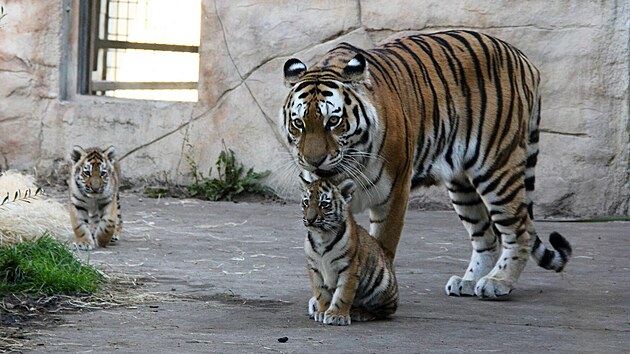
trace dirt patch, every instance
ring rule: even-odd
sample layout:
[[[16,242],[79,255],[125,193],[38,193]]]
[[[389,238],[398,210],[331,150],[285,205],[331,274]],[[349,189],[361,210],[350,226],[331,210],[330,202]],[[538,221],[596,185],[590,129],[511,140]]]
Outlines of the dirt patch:
[[[107,280],[102,289],[97,294],[87,294],[43,296],[13,295],[6,296],[0,300],[0,353],[30,350],[39,344],[29,342],[31,338],[39,334],[40,329],[55,327],[65,323],[61,315],[83,313],[98,310],[126,306],[130,306],[152,302],[173,300],[173,295],[167,294],[142,292],[141,288],[145,284],[144,279],[121,274],[106,275]]]

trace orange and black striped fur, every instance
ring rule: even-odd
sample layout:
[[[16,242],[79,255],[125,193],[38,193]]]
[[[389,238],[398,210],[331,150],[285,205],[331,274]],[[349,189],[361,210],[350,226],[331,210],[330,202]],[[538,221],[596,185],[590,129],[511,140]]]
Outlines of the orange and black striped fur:
[[[71,159],[73,164],[69,181],[69,193],[70,199],[69,206],[71,222],[76,239],[74,244],[76,248],[83,250],[92,250],[96,245],[103,247],[120,239],[122,228],[122,223],[119,200],[120,166],[116,159],[115,148],[111,146],[104,150],[95,147],[84,149],[79,146],[74,146],[71,155]]]
[[[484,298],[507,295],[514,287],[531,254],[543,268],[561,271],[570,257],[572,247],[560,234],[554,232],[549,239],[555,250],[546,249],[539,239],[534,228],[531,195],[534,189],[534,171],[538,154],[540,111],[539,72],[520,50],[494,37],[470,31],[448,31],[399,38],[367,51],[343,42],[330,51],[311,69],[297,59],[289,59],[284,66],[285,82],[290,89],[280,114],[284,135],[301,169],[316,176],[332,178],[336,183],[350,177],[358,184],[351,206],[353,212],[369,209],[370,233],[380,241],[390,258],[394,258],[403,226],[410,190],[417,186],[445,183],[454,207],[472,240],[473,251],[470,263],[463,277],[454,276],[446,284],[448,295],[477,295]]]
[[[321,179],[316,181],[305,181],[302,206],[303,210],[303,221],[308,230],[304,248],[307,258],[308,272],[314,295],[309,302],[309,315],[319,322],[335,325],[349,325],[351,320],[362,321],[385,318],[393,314],[397,309],[399,297],[398,288],[392,262],[385,254],[378,241],[369,235],[367,231],[356,223],[347,206],[356,187],[354,181],[350,179],[341,182],[338,187],[328,180]]]

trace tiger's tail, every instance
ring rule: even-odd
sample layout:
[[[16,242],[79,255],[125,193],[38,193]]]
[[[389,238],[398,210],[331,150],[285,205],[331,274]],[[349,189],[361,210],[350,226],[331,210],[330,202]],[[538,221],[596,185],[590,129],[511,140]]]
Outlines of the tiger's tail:
[[[557,232],[552,232],[549,237],[549,241],[554,249],[547,249],[536,234],[531,255],[536,261],[539,266],[545,269],[561,272],[569,260],[572,254],[572,248],[570,244],[562,235]]]
[[[531,114],[530,119],[525,179],[526,197],[527,208],[530,220],[534,220],[533,211],[533,204],[532,195],[535,189],[535,169],[539,150],[538,146],[539,140],[539,127],[541,116],[541,101],[538,83],[536,81],[533,98],[531,105]],[[551,250],[546,248],[536,233],[535,238],[532,248],[531,254],[539,266],[545,269],[554,270],[561,273],[571,256],[572,252],[571,244],[558,232],[552,232],[549,237],[549,241],[554,249]],[[536,75],[538,81],[540,76]]]

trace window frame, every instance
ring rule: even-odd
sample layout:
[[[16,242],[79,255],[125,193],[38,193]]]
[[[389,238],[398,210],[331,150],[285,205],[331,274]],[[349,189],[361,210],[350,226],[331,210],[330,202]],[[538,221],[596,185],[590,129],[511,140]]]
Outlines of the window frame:
[[[98,54],[100,49],[130,49],[186,53],[199,53],[199,46],[149,43],[134,42],[104,39],[99,38],[100,18],[99,12],[102,1],[110,0],[79,0],[78,69],[77,93],[84,95],[105,95],[105,91],[120,90],[198,90],[199,81],[183,81],[179,82],[167,81],[135,82],[104,80],[93,80],[92,73],[98,69]],[[104,61],[103,66],[105,71],[106,62]],[[105,37],[108,30],[105,28]]]

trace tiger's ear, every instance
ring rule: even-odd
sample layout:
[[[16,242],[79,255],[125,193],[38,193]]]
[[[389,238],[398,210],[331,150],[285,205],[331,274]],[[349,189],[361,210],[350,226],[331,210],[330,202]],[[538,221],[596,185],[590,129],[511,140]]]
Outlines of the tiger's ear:
[[[109,146],[104,152],[105,155],[111,162],[115,161],[116,157],[117,157],[116,152],[116,150],[114,146]]]
[[[338,185],[338,188],[344,200],[344,203],[349,203],[355,190],[356,190],[356,186],[355,182],[351,179],[347,179],[343,181]]]
[[[73,163],[77,163],[85,154],[85,150],[80,146],[76,145],[74,145],[70,156]]]
[[[343,69],[343,74],[348,81],[358,82],[362,82],[366,80],[368,76],[368,67],[367,62],[365,58],[362,54],[358,54],[351,59]]]
[[[307,69],[306,65],[298,59],[292,58],[287,61],[284,65],[284,79],[285,85],[289,88],[296,84],[297,82],[306,71]]]
[[[309,188],[309,187],[314,181],[311,174],[310,173],[306,171],[302,171],[299,175],[301,182],[304,188]]]

